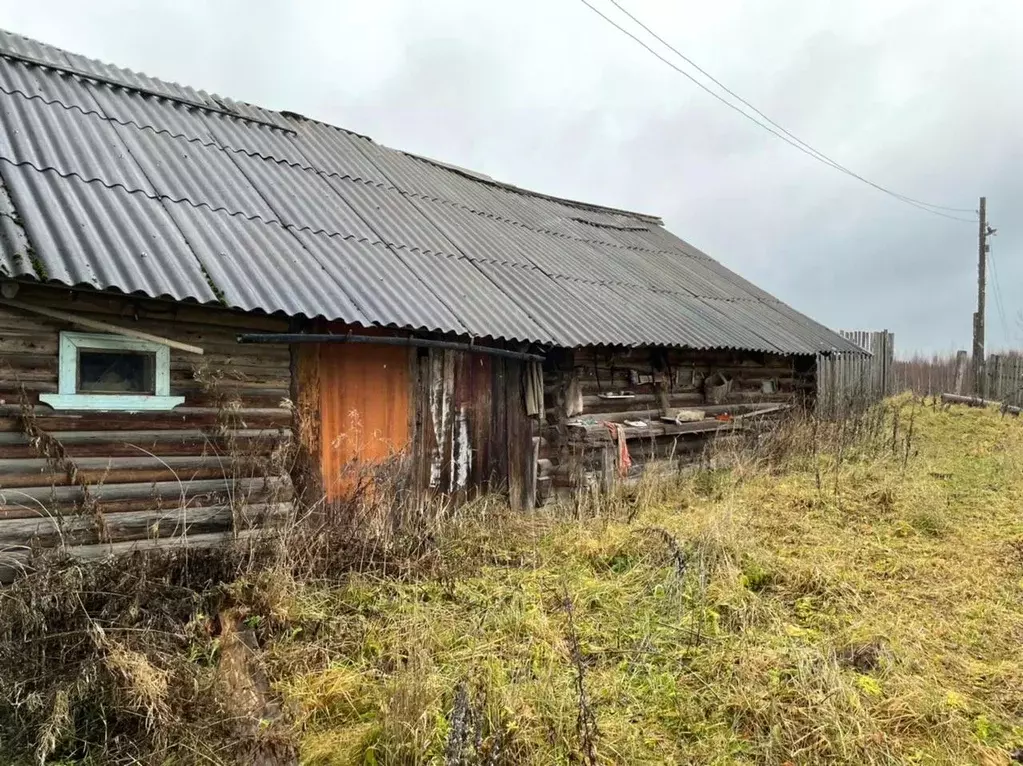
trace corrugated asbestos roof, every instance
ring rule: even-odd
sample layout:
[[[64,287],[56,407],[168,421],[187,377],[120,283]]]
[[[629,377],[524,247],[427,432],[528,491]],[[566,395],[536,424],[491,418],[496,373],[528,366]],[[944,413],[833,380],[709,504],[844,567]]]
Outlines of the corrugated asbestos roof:
[[[666,345],[804,354],[858,350],[851,342],[798,313],[666,231],[654,217],[558,199],[491,182],[485,177],[381,146],[364,137],[292,114],[269,111],[97,62],[9,33],[0,31],[0,275],[224,305],[241,309],[554,345]]]

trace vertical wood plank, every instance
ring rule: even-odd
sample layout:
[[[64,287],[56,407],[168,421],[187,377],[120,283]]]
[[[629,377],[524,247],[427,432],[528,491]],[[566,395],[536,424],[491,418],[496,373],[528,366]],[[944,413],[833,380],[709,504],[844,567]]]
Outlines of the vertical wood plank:
[[[473,450],[471,484],[478,491],[485,491],[490,479],[491,444],[490,440],[491,422],[493,418],[492,406],[491,357],[480,355],[469,357],[469,362],[466,367],[471,400],[471,419],[470,430]]]
[[[490,434],[490,444],[492,480],[490,491],[497,492],[504,491],[507,487],[508,463],[507,384],[507,370],[508,360],[495,357],[492,361],[492,397],[493,416]]]
[[[894,363],[895,347],[895,333],[886,331],[886,389],[885,394],[890,395],[894,393],[893,381],[895,365]]]
[[[531,438],[531,430],[530,423],[525,411],[523,392],[523,363],[513,360],[506,360],[506,404],[509,502],[513,510],[524,510],[527,504],[525,496],[527,463],[529,452],[527,439]]]
[[[537,478],[540,444],[540,438],[536,436],[532,436],[530,442],[530,447],[526,464],[523,510],[530,511],[535,510],[537,491]]]
[[[443,350],[439,354],[441,362],[441,377],[440,381],[442,414],[442,420],[439,438],[441,467],[440,487],[446,492],[451,492],[454,487],[454,451],[453,428],[458,427],[455,425],[454,382],[455,351]]]
[[[415,413],[413,467],[415,488],[421,499],[425,501],[431,495],[430,478],[432,459],[435,448],[435,436],[430,415],[431,371],[430,359],[428,353],[419,353],[419,349],[414,349],[414,390],[412,408]]]
[[[837,416],[848,410],[849,406],[863,406],[872,404],[894,393],[894,333],[883,331],[837,331],[841,336],[870,352],[870,356],[837,353],[828,355],[818,354],[816,358],[817,379],[816,383],[817,399],[816,410],[824,416]]]
[[[955,370],[954,389],[953,393],[960,395],[963,393],[963,388],[966,373],[968,357],[967,351],[963,350],[958,350],[956,357]]]
[[[434,493],[442,493],[447,490],[446,473],[448,454],[446,438],[449,434],[450,404],[449,390],[445,387],[445,351],[438,349],[430,349],[428,353],[428,428],[432,432],[431,447],[429,454],[429,486]]]
[[[473,469],[473,433],[471,423],[473,403],[471,388],[472,364],[478,355],[452,351],[453,398],[452,437],[452,490],[456,504],[463,503],[467,497]]]
[[[302,343],[291,345],[291,396],[295,406],[294,422],[296,433],[297,454],[291,471],[291,476],[297,499],[307,506],[322,507],[317,503],[324,494],[324,483],[321,466],[321,438],[319,345]]]

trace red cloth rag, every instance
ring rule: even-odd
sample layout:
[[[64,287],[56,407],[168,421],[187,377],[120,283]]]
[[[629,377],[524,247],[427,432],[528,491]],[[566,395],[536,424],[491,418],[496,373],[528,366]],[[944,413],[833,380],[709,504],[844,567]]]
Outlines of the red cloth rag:
[[[617,443],[618,459],[617,458],[618,473],[621,478],[626,477],[632,464],[631,457],[628,450],[626,438],[625,426],[621,423],[605,422],[605,425],[611,433],[612,437]]]

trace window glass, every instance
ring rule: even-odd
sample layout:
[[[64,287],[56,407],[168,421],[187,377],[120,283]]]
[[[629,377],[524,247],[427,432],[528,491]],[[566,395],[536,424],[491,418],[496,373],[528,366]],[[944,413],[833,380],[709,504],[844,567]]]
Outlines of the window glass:
[[[151,352],[94,350],[80,348],[78,352],[78,377],[77,394],[146,394],[151,395],[155,393],[155,354]]]

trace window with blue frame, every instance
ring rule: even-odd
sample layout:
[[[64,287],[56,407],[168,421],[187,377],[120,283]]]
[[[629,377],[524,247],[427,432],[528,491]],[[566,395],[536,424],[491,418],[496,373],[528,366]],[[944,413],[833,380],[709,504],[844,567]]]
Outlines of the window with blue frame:
[[[114,411],[169,410],[184,402],[184,397],[170,395],[170,349],[167,345],[118,335],[71,332],[60,332],[58,394],[42,394],[39,401],[61,410],[101,410]]]

